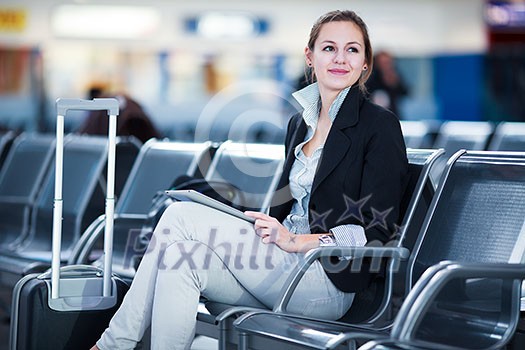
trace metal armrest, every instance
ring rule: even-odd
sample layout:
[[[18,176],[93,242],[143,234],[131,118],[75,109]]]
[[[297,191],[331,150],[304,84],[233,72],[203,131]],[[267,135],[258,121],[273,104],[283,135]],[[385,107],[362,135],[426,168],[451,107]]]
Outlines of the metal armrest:
[[[322,257],[349,257],[362,258],[367,257],[380,259],[385,258],[397,260],[406,260],[409,255],[409,250],[401,247],[371,247],[365,246],[363,247],[320,247],[311,250],[304,255],[304,259],[292,272],[287,280],[273,309],[274,312],[282,313],[286,312],[289,301],[291,297],[302,277],[314,261]]]
[[[105,215],[101,215],[90,225],[82,235],[80,241],[75,247],[68,264],[82,264],[86,262],[90,252],[97,241],[104,233],[105,223]],[[132,226],[137,225],[142,226],[147,216],[138,214],[116,214],[114,217],[114,233],[120,226]]]
[[[453,280],[484,279],[495,279],[513,281],[513,287],[508,294],[513,294],[510,299],[514,306],[508,321],[509,325],[499,324],[504,331],[494,335],[494,342],[483,348],[500,348],[509,340],[515,328],[519,311],[519,293],[521,281],[525,276],[525,264],[461,264],[448,261],[444,261],[429,268],[418,281],[404,303],[396,318],[390,338],[371,341],[363,345],[359,350],[371,350],[375,349],[390,350],[454,350],[465,349],[464,346],[445,344],[415,338],[417,329],[435,299],[444,288]],[[464,319],[466,325],[468,323],[468,319]],[[352,339],[350,333],[347,339]],[[478,348],[476,343],[473,347]]]
[[[241,313],[264,311],[264,309],[252,307],[242,306],[234,306],[230,308],[229,308],[221,313],[215,317],[215,320],[216,324],[219,324],[228,318],[236,314]]]
[[[103,232],[104,225],[105,221],[105,215],[101,215],[93,221],[86,229],[82,234],[78,241],[73,248],[71,253],[68,259],[67,265],[71,265],[78,264],[81,256],[86,248],[86,244],[92,247],[91,241],[93,236],[99,237],[100,233]]]
[[[302,316],[294,316],[278,314],[265,310],[267,311],[259,311],[247,312],[236,319],[233,323],[234,328],[239,332],[239,336],[245,338],[249,335],[257,335],[270,336],[274,339],[284,340],[288,343],[304,345],[308,345],[308,348],[323,349],[333,349],[340,348],[339,345],[348,341],[351,345],[357,341],[361,343],[375,339],[389,339],[389,333],[384,331],[367,329],[338,322],[314,319]],[[354,348],[350,346],[347,348]]]
[[[466,350],[463,348],[440,344],[417,341],[418,340],[406,341],[401,341],[397,339],[387,338],[381,339],[375,339],[368,342],[359,347],[359,350]]]
[[[521,287],[521,280],[525,279],[525,265],[521,264],[465,264],[450,262],[444,262],[429,269],[418,282],[403,304],[397,316],[395,324],[391,333],[400,339],[411,339],[418,325],[423,318],[430,304],[449,282],[455,279],[472,279],[487,278],[507,280],[514,280]],[[514,312],[519,313],[519,295],[515,295],[516,305]],[[519,294],[520,287],[512,291]]]

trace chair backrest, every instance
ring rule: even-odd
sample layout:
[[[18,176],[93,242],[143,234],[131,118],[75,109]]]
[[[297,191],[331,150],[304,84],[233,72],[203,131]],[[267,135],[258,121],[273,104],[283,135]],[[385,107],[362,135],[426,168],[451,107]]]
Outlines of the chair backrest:
[[[115,186],[114,191],[117,201],[121,197],[124,186],[130,174],[135,161],[143,144],[140,140],[133,136],[117,136],[116,145],[115,174]],[[104,173],[107,177],[107,168]]]
[[[434,196],[435,190],[430,178],[430,173],[434,165],[444,157],[445,151],[442,149],[409,149],[406,150],[409,163],[409,183],[402,202],[402,207],[403,218],[399,230],[399,234],[397,246],[406,248],[412,250],[419,235],[423,223]],[[406,262],[401,262],[399,267],[395,268],[393,274],[389,276],[393,287],[393,296],[403,295],[405,282],[404,279],[406,268]],[[403,206],[408,197],[409,201],[406,210]]]
[[[142,145],[139,140],[132,136],[117,136],[116,141],[115,173],[114,182],[114,189],[115,201],[117,204],[122,195],[123,188],[129,176],[135,161]],[[98,177],[98,182],[99,186],[96,186],[95,190],[86,209],[85,216],[92,218],[100,215],[101,203],[105,203],[106,194],[107,172],[107,164]]]
[[[491,136],[494,130],[494,126],[491,122],[477,121],[447,121],[442,123],[439,129],[438,134],[432,148],[441,148],[445,149],[445,156],[443,160],[447,159],[460,149],[473,150],[485,150]],[[437,184],[446,166],[446,161],[440,161],[435,166],[431,174],[433,181]]]
[[[399,230],[399,241],[398,245],[412,249],[419,233],[422,224],[435,192],[435,189],[429,178],[431,169],[438,161],[442,159],[445,153],[444,149],[419,149],[407,148],[407,157],[409,164],[409,178],[407,188],[402,199],[401,207],[402,219],[401,226]]]
[[[284,160],[284,145],[239,143],[226,141],[219,148],[213,158],[205,177],[206,181],[224,181],[233,185],[240,189],[244,198],[244,203],[234,203],[248,209],[266,211],[269,207],[271,198],[276,187],[281,173]]]
[[[116,209],[113,244],[113,270],[123,277],[131,280],[135,274],[134,261],[135,257],[139,258],[143,254],[141,237],[147,233],[143,229],[152,206],[152,199],[158,192],[169,188],[177,177],[184,175],[193,175],[200,170],[201,165],[209,161],[208,157],[213,148],[211,142],[191,143],[151,139],[145,143],[142,147],[124,187],[122,195],[117,204]],[[102,249],[102,236],[104,229],[104,221],[101,217],[85,232],[70,257],[70,263],[85,263],[91,259],[90,254],[93,250]]]
[[[444,148],[447,155],[450,155],[461,149],[474,150],[484,150],[486,147],[490,137],[494,130],[494,126],[491,122],[479,121],[446,121],[441,126],[433,146],[435,148]]]
[[[10,130],[8,131],[0,132],[0,170],[11,146],[16,136],[15,132],[14,132]]]
[[[525,123],[519,122],[501,122],[496,128],[487,150],[500,151],[525,151]]]
[[[444,153],[443,149],[409,149],[406,150],[409,163],[409,178],[401,206],[402,220],[397,239],[397,246],[412,249],[434,194],[434,188],[431,183],[429,175],[432,166]],[[391,301],[392,296],[399,294],[399,290],[404,288],[402,271],[406,271],[406,263],[400,266],[389,266],[386,280],[376,279],[375,284],[365,291],[356,294],[351,308],[342,320],[348,323],[373,322],[383,316]]]
[[[147,214],[151,205],[151,200],[157,192],[168,188],[178,176],[185,175],[193,175],[197,169],[199,163],[211,146],[211,142],[194,143],[174,142],[151,139],[143,145],[130,173],[116,207],[116,214]]]
[[[81,233],[89,223],[104,212],[104,201],[93,202],[92,198],[99,183],[99,179],[104,177],[104,171],[107,160],[107,141],[105,137],[69,135],[64,143],[63,162],[63,195],[62,246],[65,251],[79,238]],[[26,252],[35,251],[50,251],[53,222],[53,209],[55,178],[55,168],[50,166],[39,195],[32,215],[30,232],[29,236],[20,249]],[[84,214],[89,207],[93,217],[88,217]]]
[[[422,148],[426,147],[431,146],[431,129],[430,124],[424,121],[408,120],[401,120],[400,123],[402,130],[403,135],[405,142],[407,148]]]
[[[0,173],[0,244],[12,246],[17,244],[28,232],[30,213],[35,201],[36,196],[51,160],[54,148],[54,135],[28,134],[24,133],[18,136],[13,142]]]
[[[443,260],[478,263],[520,262],[525,250],[525,152],[508,152],[468,151],[460,150],[449,161],[424,222],[419,236],[409,260],[409,274],[406,287],[409,289],[427,268]]]

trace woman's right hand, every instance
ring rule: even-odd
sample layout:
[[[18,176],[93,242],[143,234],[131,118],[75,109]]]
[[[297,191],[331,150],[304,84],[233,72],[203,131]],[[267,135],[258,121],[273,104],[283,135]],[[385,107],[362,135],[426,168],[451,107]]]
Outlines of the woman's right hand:
[[[290,232],[275,218],[261,212],[246,211],[245,214],[256,219],[254,226],[256,234],[262,237],[262,242],[266,244],[274,243],[283,250],[289,252],[298,252],[297,241],[297,235]]]

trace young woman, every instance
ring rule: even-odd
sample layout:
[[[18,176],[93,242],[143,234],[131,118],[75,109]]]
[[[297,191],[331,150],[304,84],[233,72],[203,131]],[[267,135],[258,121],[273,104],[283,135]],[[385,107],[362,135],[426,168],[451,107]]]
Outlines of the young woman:
[[[320,17],[312,28],[304,56],[316,82],[293,94],[305,110],[290,119],[286,140],[286,160],[279,186],[274,196],[270,214],[246,212],[257,220],[253,224],[195,203],[181,202],[172,204],[161,217],[131,287],[119,309],[94,349],[133,349],[147,327],[151,325],[153,349],[188,349],[194,336],[197,308],[201,295],[211,300],[231,304],[271,308],[294,265],[298,263],[305,252],[321,245],[363,245],[372,241],[387,242],[400,218],[399,206],[405,185],[408,166],[403,138],[397,116],[365,99],[364,86],[372,66],[372,52],[366,24],[352,11],[333,11]],[[290,312],[328,319],[339,319],[351,306],[355,292],[368,284],[370,274],[366,271],[351,274],[348,262],[333,265],[316,262],[304,275],[289,305]]]

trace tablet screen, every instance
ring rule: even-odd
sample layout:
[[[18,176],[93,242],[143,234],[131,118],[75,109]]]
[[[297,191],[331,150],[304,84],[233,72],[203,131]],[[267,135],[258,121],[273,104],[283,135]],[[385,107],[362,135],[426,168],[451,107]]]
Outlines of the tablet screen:
[[[194,190],[168,190],[164,192],[169,196],[177,200],[182,201],[191,201],[205,205],[211,207],[249,222],[254,224],[255,219],[246,215],[241,211],[219,201],[214,199]]]

